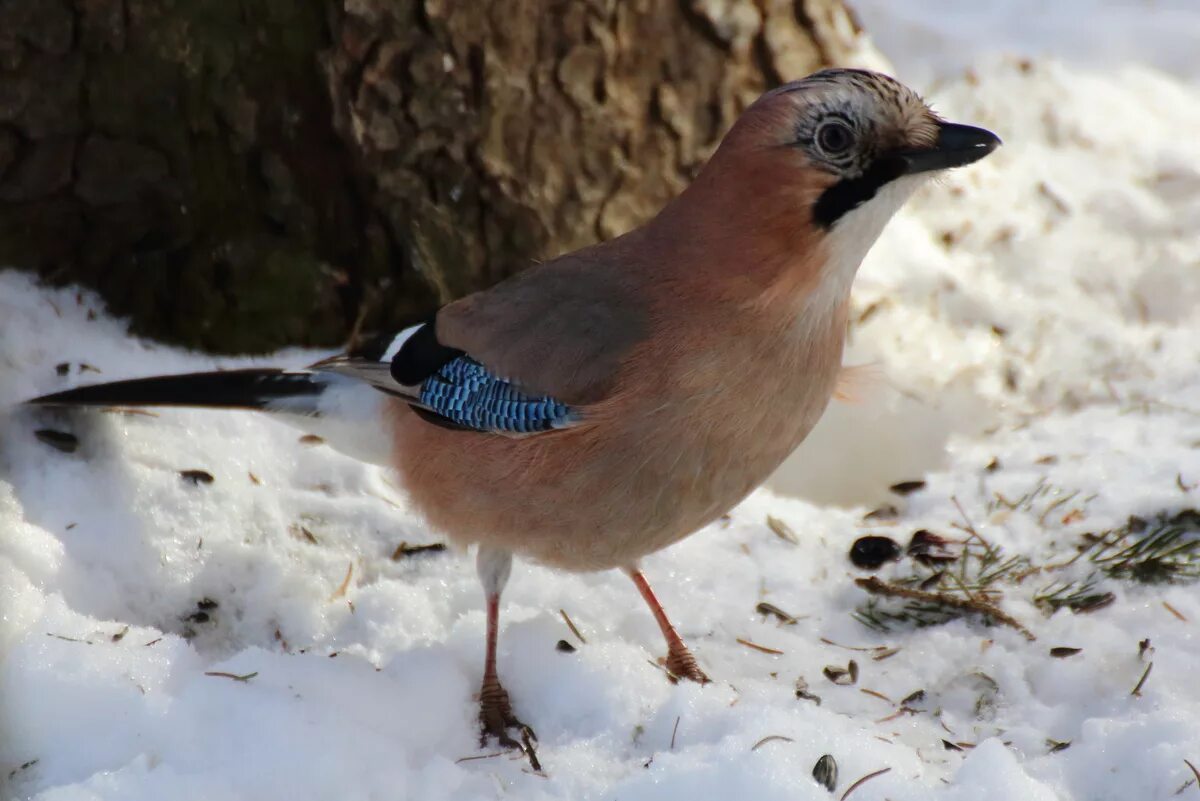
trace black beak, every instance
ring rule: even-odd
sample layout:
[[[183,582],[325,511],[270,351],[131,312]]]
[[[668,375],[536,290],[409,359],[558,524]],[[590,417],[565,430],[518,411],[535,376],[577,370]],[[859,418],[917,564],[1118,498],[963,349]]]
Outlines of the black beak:
[[[994,134],[984,129],[971,126],[943,122],[939,124],[938,136],[932,148],[906,151],[898,154],[905,164],[904,175],[964,166],[979,160],[989,154],[1001,144],[1001,140]]]

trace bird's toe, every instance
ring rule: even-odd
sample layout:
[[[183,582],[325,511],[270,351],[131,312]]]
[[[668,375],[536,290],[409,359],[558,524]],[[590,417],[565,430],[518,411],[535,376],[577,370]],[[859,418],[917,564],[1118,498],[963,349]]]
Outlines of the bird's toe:
[[[681,679],[689,680],[702,685],[712,681],[700,668],[695,658],[686,647],[670,650],[665,661],[665,667],[673,683],[677,682]]]
[[[480,745],[484,747],[493,736],[501,747],[521,751],[529,761],[532,768],[540,772],[542,768],[536,752],[537,737],[532,728],[517,718],[513,713],[507,691],[495,680],[485,681],[480,694],[480,709],[479,716],[481,736]]]

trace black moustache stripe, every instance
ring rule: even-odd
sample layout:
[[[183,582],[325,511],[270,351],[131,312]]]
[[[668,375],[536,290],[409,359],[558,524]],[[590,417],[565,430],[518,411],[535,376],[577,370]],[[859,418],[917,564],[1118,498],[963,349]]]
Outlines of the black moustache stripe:
[[[904,175],[906,166],[904,160],[898,157],[884,157],[876,160],[861,176],[853,178],[844,178],[824,191],[819,197],[813,207],[813,223],[824,229],[830,229],[837,220],[854,209],[872,199],[884,185]]]

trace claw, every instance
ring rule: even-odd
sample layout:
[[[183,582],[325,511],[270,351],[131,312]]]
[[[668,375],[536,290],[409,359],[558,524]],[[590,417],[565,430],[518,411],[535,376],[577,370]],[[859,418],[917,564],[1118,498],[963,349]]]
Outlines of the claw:
[[[485,679],[480,695],[480,746],[485,746],[489,737],[495,737],[501,747],[520,751],[526,756],[533,770],[541,773],[542,767],[538,759],[535,746],[537,738],[532,728],[514,716],[507,691],[494,678],[490,680]],[[510,732],[518,736],[519,740],[514,738]]]
[[[665,666],[671,679],[672,683],[676,683],[681,679],[686,679],[702,685],[712,682],[710,678],[701,670],[696,660],[689,650],[681,643],[679,648],[672,648],[665,661]]]

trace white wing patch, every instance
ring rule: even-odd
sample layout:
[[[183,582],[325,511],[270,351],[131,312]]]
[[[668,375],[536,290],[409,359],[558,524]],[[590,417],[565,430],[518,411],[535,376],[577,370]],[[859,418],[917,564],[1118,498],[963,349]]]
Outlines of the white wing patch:
[[[425,324],[423,323],[405,329],[399,332],[388,346],[382,355],[379,360],[381,363],[390,364],[406,341],[419,329]]]

